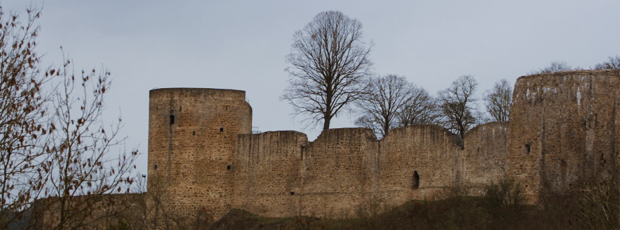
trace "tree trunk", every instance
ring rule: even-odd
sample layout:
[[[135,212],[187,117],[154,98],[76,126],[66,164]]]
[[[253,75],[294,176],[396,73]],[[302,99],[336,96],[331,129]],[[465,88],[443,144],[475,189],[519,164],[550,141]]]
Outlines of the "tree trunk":
[[[331,118],[332,117],[326,116],[324,118],[324,125],[323,130],[328,130],[330,126]]]

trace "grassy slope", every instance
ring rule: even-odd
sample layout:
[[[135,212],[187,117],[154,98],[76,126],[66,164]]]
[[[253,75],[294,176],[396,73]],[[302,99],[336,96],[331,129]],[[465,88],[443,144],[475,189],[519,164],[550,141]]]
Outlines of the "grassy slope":
[[[353,219],[333,219],[305,217],[271,218],[263,217],[238,209],[232,210],[220,220],[212,225],[209,229],[332,229],[532,229],[532,227],[550,229],[567,229],[563,224],[552,223],[539,216],[542,212],[539,207],[529,205],[509,206],[499,206],[488,203],[483,198],[467,197],[461,197],[435,201],[411,201],[381,214],[364,216]],[[552,228],[550,224],[557,226]]]

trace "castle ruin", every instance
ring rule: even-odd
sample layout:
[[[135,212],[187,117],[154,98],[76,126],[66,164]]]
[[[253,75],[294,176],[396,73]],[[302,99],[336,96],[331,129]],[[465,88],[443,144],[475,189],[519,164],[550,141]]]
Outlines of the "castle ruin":
[[[323,131],[315,141],[309,142],[305,134],[294,131],[276,131],[252,134],[252,109],[245,99],[245,92],[237,90],[190,88],[171,88],[150,90],[148,160],[149,192],[154,178],[160,178],[172,195],[166,204],[175,213],[191,215],[198,210],[204,210],[214,219],[218,219],[233,208],[240,208],[262,216],[281,217],[302,215],[325,216],[329,214],[351,215],[355,208],[370,201],[379,201],[386,205],[396,206],[413,199],[424,199],[440,189],[456,184],[466,184],[474,188],[480,188],[508,176],[524,186],[529,201],[536,202],[542,191],[568,189],[576,180],[595,174],[605,176],[610,167],[617,167],[620,145],[620,137],[617,133],[620,129],[620,72],[616,70],[584,70],[520,77],[515,85],[509,123],[489,123],[475,127],[466,134],[463,149],[457,136],[436,125],[424,125],[395,129],[381,140],[377,139],[370,129],[358,128],[342,128]]]

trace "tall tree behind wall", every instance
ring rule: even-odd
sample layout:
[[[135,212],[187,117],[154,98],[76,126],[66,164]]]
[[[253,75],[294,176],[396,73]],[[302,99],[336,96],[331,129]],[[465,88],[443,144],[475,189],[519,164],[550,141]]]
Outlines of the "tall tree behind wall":
[[[398,126],[402,127],[406,127],[414,125],[437,124],[442,115],[436,99],[429,95],[429,94],[425,89],[420,87],[416,87],[413,91],[411,100],[405,105],[401,111],[397,113]]]
[[[531,71],[529,74],[530,75],[543,74],[548,74],[557,72],[562,71],[567,71],[572,70],[571,66],[569,66],[566,62],[560,61],[554,61],[556,62],[552,62],[549,66],[536,70]]]
[[[397,116],[402,110],[413,98],[415,92],[420,91],[416,86],[408,82],[405,78],[394,75],[387,75],[383,77],[374,77],[369,80],[370,92],[357,103],[360,108],[361,115],[356,122],[356,125],[372,129],[381,138],[388,134],[390,130],[398,125]]]
[[[616,55],[615,57],[608,57],[608,61],[598,64],[595,67],[595,69],[608,69],[619,70],[620,68],[620,55]]]
[[[485,104],[488,112],[491,116],[494,121],[498,121],[503,122],[509,120],[509,115],[512,98],[512,89],[510,85],[506,79],[503,79],[498,82],[496,82],[492,90],[487,92],[484,97]]]
[[[362,41],[362,24],[355,19],[351,19],[340,12],[335,11],[321,12],[302,30],[295,32],[291,53],[287,57],[287,61],[291,66],[286,69],[290,76],[289,85],[280,99],[288,101],[293,107],[294,114],[307,116],[307,121],[316,124],[323,120],[323,130],[329,129],[331,120],[352,103],[361,98],[367,90],[366,78],[370,76],[372,63],[368,56],[371,50],[371,45],[366,48],[366,44]]]
[[[446,89],[439,92],[438,97],[443,117],[443,121],[442,122],[445,127],[460,137],[462,142],[464,139],[465,133],[470,129],[472,125],[476,124],[476,116],[475,118],[476,111],[474,95],[478,85],[473,76],[469,75],[465,75],[452,82],[451,86]]]

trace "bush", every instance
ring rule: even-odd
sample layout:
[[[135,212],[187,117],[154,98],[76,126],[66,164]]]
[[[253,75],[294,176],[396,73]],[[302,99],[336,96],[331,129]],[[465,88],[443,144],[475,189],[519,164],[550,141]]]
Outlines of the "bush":
[[[493,183],[485,187],[485,192],[484,201],[491,207],[502,208],[511,207],[515,207],[523,204],[525,197],[523,188],[512,179],[506,178],[497,183]]]

